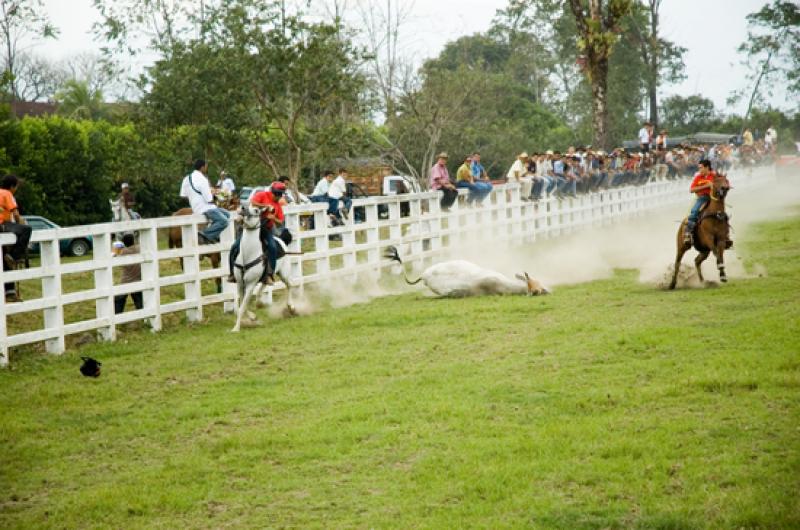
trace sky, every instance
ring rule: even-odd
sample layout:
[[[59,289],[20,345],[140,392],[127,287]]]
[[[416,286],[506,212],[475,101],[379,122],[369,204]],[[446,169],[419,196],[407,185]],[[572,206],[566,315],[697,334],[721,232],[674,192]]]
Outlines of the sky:
[[[747,101],[741,101],[731,108],[726,102],[732,91],[750,87],[746,67],[741,64],[742,58],[735,50],[746,37],[746,15],[755,11],[765,4],[766,0],[662,0],[662,36],[687,48],[685,59],[687,79],[679,84],[665,87],[659,96],[700,94],[713,100],[717,108],[726,112],[744,113]],[[421,62],[424,58],[436,56],[447,42],[462,36],[486,31],[496,11],[507,5],[507,0],[404,0],[413,6],[403,29],[403,52]],[[52,59],[57,60],[82,52],[99,50],[100,44],[94,41],[90,31],[92,23],[99,19],[90,0],[44,0],[45,6],[51,19],[60,30],[59,38],[39,44],[34,50]],[[785,108],[791,106],[784,91],[777,87],[774,95],[769,101],[774,105]],[[331,0],[312,0],[311,9],[323,14]],[[357,0],[338,0],[350,3],[350,11]]]

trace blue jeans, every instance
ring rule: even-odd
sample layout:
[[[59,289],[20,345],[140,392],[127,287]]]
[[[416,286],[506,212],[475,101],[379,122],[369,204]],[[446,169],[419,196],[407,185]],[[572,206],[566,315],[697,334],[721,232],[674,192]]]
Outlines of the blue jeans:
[[[327,193],[326,195],[314,196],[310,196],[308,197],[311,202],[316,203],[323,203],[328,202],[328,198]]]
[[[465,180],[459,180],[456,185],[457,188],[468,188],[470,191],[467,201],[469,203],[480,202],[492,191],[492,185],[485,182],[477,182],[471,183]]]
[[[200,232],[206,239],[214,242],[218,242],[221,233],[228,225],[230,215],[228,211],[221,208],[214,208],[203,213],[205,214],[210,224],[206,229]]]
[[[342,196],[341,198],[335,199],[327,196],[327,201],[329,206],[327,213],[334,215],[338,218],[340,215],[338,209],[340,199],[344,204],[345,210],[349,211],[352,205],[352,201],[349,197]]]
[[[545,187],[548,182],[546,181],[546,177],[536,177],[534,180],[531,193],[531,196],[536,199],[540,199],[543,191]]]
[[[704,205],[710,201],[710,197],[707,195],[701,195],[703,196],[698,196],[695,202],[690,211],[688,218],[687,226],[687,230],[692,230],[696,224],[699,214],[700,210]]]

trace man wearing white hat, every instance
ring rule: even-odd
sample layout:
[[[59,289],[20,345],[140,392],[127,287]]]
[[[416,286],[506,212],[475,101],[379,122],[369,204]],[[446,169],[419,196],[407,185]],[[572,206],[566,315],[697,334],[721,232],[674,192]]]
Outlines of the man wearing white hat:
[[[529,156],[527,152],[521,152],[510,168],[506,176],[507,182],[511,183],[516,182],[521,184],[520,190],[521,200],[526,201],[530,200],[533,181],[532,175],[528,173],[527,168],[529,160]]]

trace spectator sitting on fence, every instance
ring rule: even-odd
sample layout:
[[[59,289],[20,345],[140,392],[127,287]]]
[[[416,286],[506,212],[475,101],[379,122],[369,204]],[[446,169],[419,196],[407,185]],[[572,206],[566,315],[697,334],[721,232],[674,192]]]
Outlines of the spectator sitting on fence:
[[[138,254],[139,252],[139,247],[135,242],[134,236],[131,232],[123,235],[122,242],[115,243],[114,252],[116,256]],[[124,312],[127,299],[129,294],[133,302],[136,309],[143,309],[143,304],[142,291],[118,295],[114,297],[115,314]],[[132,283],[141,281],[141,264],[137,263],[121,266],[122,272],[120,282],[121,284]]]
[[[485,192],[485,196],[492,192],[492,185],[485,169],[481,163],[481,154],[475,151],[472,156],[471,169],[472,170],[473,182],[477,187]]]
[[[204,214],[209,221],[209,226],[199,233],[201,239],[201,244],[218,243],[221,232],[228,226],[230,212],[215,206],[207,177],[208,165],[204,160],[198,159],[194,164],[194,170],[183,179],[179,195],[188,199],[194,214]]]
[[[13,233],[16,237],[16,241],[10,248],[3,251],[3,257],[2,270],[15,269],[20,261],[24,259],[26,250],[32,233],[32,229],[21,216],[14,196],[20,184],[20,180],[17,176],[9,174],[4,176],[0,182],[0,232]],[[5,296],[10,297],[15,301],[20,301],[19,296],[13,283],[5,283]]]
[[[430,189],[442,191],[443,194],[440,200],[440,207],[442,211],[448,212],[458,195],[457,187],[450,181],[447,165],[448,156],[446,152],[443,152],[438,155],[436,164],[431,167],[429,174]]]
[[[491,185],[487,190],[483,182],[476,182],[472,172],[472,155],[467,155],[464,162],[459,168],[456,175],[456,187],[469,189],[469,195],[467,199],[467,204],[480,204],[483,200],[491,191]]]
[[[350,209],[353,201],[347,195],[347,170],[343,168],[339,168],[337,177],[331,183],[328,190],[328,199],[329,205],[328,214],[334,216],[340,221],[341,217],[348,218]],[[343,203],[340,209],[340,201]]]
[[[309,201],[316,203],[328,203],[328,192],[330,184],[333,179],[333,171],[329,170],[325,170],[322,177],[317,183],[312,193],[309,197]]]
[[[521,200],[526,201],[530,200],[533,183],[533,174],[528,171],[528,166],[530,159],[527,152],[521,152],[506,174],[507,182],[517,182],[521,185],[520,190]]]

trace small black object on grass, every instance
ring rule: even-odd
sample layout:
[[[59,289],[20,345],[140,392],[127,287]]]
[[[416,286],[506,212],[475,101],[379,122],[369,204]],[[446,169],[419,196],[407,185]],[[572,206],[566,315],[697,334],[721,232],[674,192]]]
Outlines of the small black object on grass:
[[[80,372],[85,376],[90,377],[100,377],[101,367],[102,363],[90,357],[80,357],[84,361],[80,368]]]

